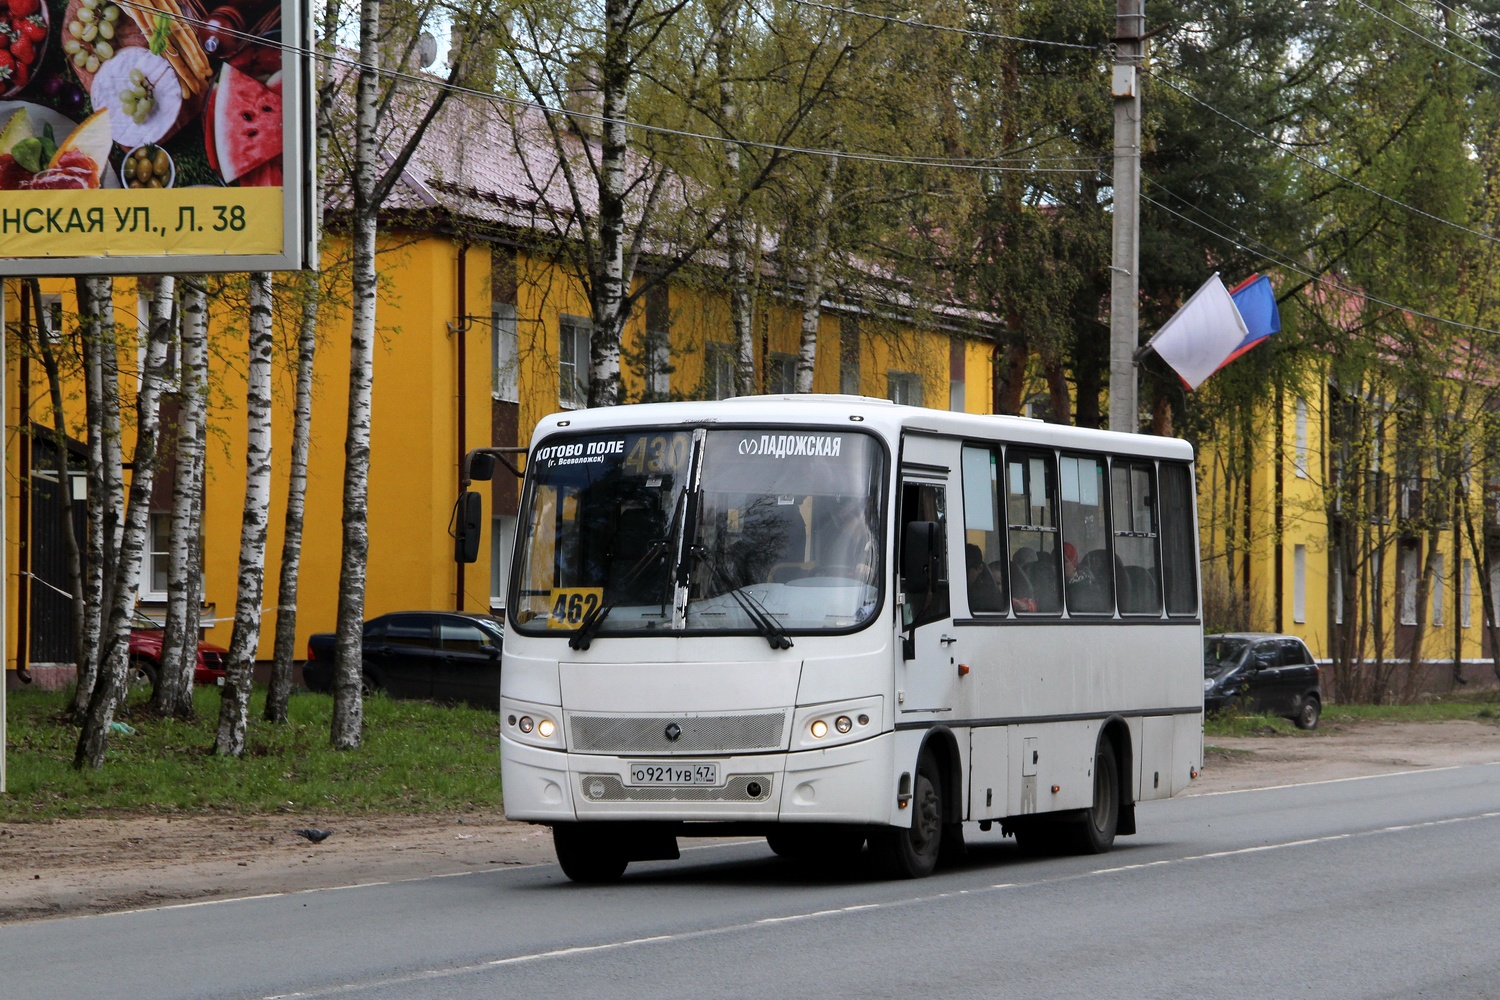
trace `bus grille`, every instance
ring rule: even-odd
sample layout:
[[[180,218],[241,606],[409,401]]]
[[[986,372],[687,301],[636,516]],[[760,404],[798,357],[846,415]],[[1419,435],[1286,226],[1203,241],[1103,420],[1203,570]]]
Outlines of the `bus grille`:
[[[723,787],[628,787],[615,775],[585,775],[580,778],[580,788],[586,800],[597,802],[636,801],[718,801],[761,802],[770,798],[773,783],[771,775],[737,775],[729,777]]]
[[[782,749],[785,712],[713,716],[637,716],[569,715],[569,748],[577,752],[590,753],[717,754],[772,751]],[[680,731],[676,740],[668,739],[667,731],[674,728]]]

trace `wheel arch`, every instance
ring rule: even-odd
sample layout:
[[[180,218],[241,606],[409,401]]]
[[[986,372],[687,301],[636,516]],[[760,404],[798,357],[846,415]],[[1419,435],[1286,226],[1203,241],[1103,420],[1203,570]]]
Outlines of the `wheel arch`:
[[[966,786],[962,771],[962,759],[957,738],[951,730],[943,725],[931,728],[923,742],[920,753],[930,752],[937,764],[943,784],[941,789],[945,822],[961,822],[964,817],[963,791]]]
[[[1117,832],[1121,834],[1134,834],[1136,830],[1133,792],[1136,775],[1132,739],[1128,724],[1123,717],[1115,715],[1106,719],[1101,729],[1099,740],[1109,742],[1114,751],[1118,769],[1119,802]]]

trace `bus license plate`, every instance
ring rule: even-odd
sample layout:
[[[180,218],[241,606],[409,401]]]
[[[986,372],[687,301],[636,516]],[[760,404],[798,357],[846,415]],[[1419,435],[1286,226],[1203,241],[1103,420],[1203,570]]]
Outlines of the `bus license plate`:
[[[718,764],[714,762],[697,762],[664,764],[642,763],[630,763],[628,785],[636,787],[647,786],[715,786],[719,784]]]

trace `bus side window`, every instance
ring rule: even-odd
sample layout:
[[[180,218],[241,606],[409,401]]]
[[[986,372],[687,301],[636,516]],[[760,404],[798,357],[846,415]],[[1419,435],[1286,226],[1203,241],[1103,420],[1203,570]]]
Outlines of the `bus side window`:
[[[963,448],[962,457],[964,509],[965,561],[969,611],[973,614],[1006,615],[1011,607],[1006,584],[1008,561],[999,514],[998,488],[1000,463],[998,448],[969,445]]]
[[[1012,604],[1015,611],[1022,614],[1040,613],[1059,614],[1062,608],[1061,568],[1058,535],[1056,470],[1051,453],[1010,448],[1006,457],[1006,503]]]
[[[902,535],[898,551],[905,552],[907,525],[917,522],[935,523],[938,527],[933,564],[926,587],[914,592],[908,585],[908,567],[903,566],[901,588],[907,602],[903,610],[903,622],[913,627],[947,618],[949,614],[948,573],[946,550],[945,495],[942,485],[904,483],[902,490]]]

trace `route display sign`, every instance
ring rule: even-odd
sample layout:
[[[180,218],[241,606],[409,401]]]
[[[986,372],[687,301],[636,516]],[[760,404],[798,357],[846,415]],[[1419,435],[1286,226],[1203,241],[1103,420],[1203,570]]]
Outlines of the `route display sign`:
[[[303,267],[310,253],[310,131],[307,0],[97,0],[0,0],[0,275],[71,275],[289,270]]]

